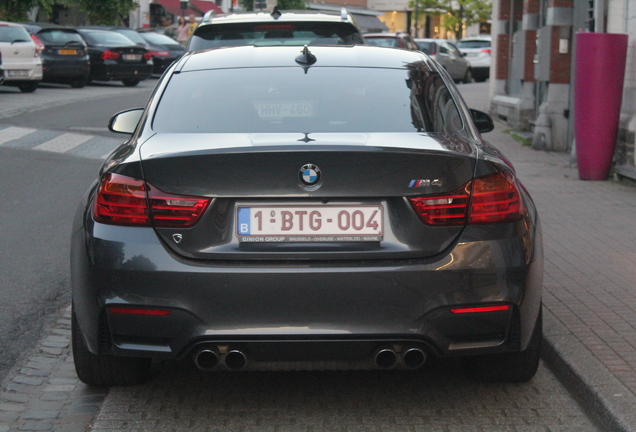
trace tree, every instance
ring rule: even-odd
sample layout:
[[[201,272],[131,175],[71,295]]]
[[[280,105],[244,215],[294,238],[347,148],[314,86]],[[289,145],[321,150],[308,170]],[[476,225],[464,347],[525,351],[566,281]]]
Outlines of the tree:
[[[444,15],[441,25],[448,30],[454,32],[458,39],[462,37],[466,26],[482,22],[490,18],[492,11],[492,5],[490,1],[486,0],[410,0],[409,6],[415,10],[415,2],[417,2],[417,9],[419,13],[424,13],[430,15]]]
[[[306,9],[306,5],[304,0],[278,0],[277,4],[279,8],[281,11],[288,10],[299,10]]]
[[[29,10],[34,7],[39,7],[42,11],[49,12],[55,0],[0,0],[0,20],[22,22],[27,21]]]
[[[76,0],[76,2],[83,11],[87,12],[90,23],[96,25],[115,25],[127,22],[131,11],[136,7],[136,0]]]

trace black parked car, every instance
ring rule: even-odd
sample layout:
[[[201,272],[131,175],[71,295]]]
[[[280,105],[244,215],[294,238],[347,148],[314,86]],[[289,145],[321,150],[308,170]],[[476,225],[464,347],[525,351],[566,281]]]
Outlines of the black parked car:
[[[140,34],[146,41],[149,44],[154,66],[153,74],[157,75],[161,75],[173,61],[180,57],[185,52],[185,48],[175,40],[165,35],[154,32],[145,32]]]
[[[50,24],[41,24],[23,23],[23,25],[31,35],[36,43],[41,43],[42,49],[40,54],[43,67],[43,82],[50,82],[67,83],[76,88],[81,88],[87,84],[90,71],[90,62],[86,42],[76,29]]]
[[[192,359],[201,370],[391,368],[418,369],[430,357],[463,357],[469,374],[479,380],[527,381],[533,377],[538,367],[541,341],[542,241],[537,209],[507,159],[481,137],[494,127],[488,114],[467,108],[448,73],[438,64],[421,52],[350,44],[346,46],[245,46],[189,52],[165,72],[146,108],[126,110],[110,119],[111,131],[132,134],[106,161],[76,214],[72,237],[72,346],[78,378],[89,385],[126,385],[145,380],[153,359]]]
[[[87,42],[91,65],[89,80],[105,81],[120,80],[127,86],[136,86],[140,81],[150,77],[153,69],[152,56],[148,50],[140,46],[121,34],[110,30],[89,29],[79,28],[78,31]]]

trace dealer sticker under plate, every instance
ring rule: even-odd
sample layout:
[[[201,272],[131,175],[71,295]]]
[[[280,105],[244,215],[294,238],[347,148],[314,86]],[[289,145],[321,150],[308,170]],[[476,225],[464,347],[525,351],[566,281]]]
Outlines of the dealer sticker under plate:
[[[383,207],[378,205],[360,206],[340,206],[326,205],[324,206],[263,206],[237,207],[237,235],[240,242],[344,242],[381,241],[383,234]]]

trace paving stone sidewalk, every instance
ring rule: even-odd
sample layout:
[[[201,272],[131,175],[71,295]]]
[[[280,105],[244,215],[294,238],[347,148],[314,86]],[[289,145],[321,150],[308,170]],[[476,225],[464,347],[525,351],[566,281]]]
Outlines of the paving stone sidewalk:
[[[543,228],[545,257],[544,294],[544,359],[571,390],[611,430],[636,431],[636,186],[630,181],[583,181],[578,179],[578,171],[567,154],[536,151],[515,141],[498,123],[496,130],[484,136],[513,162],[520,178],[532,195],[539,210]]]

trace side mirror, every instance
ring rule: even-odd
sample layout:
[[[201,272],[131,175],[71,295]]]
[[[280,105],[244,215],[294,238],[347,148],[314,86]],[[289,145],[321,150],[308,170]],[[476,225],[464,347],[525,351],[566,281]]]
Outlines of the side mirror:
[[[135,108],[116,113],[109,121],[108,127],[111,132],[129,134],[133,134],[145,109],[143,108]]]
[[[487,113],[473,109],[469,109],[470,112],[475,125],[480,133],[486,133],[492,131],[494,128],[494,123],[491,117]]]

